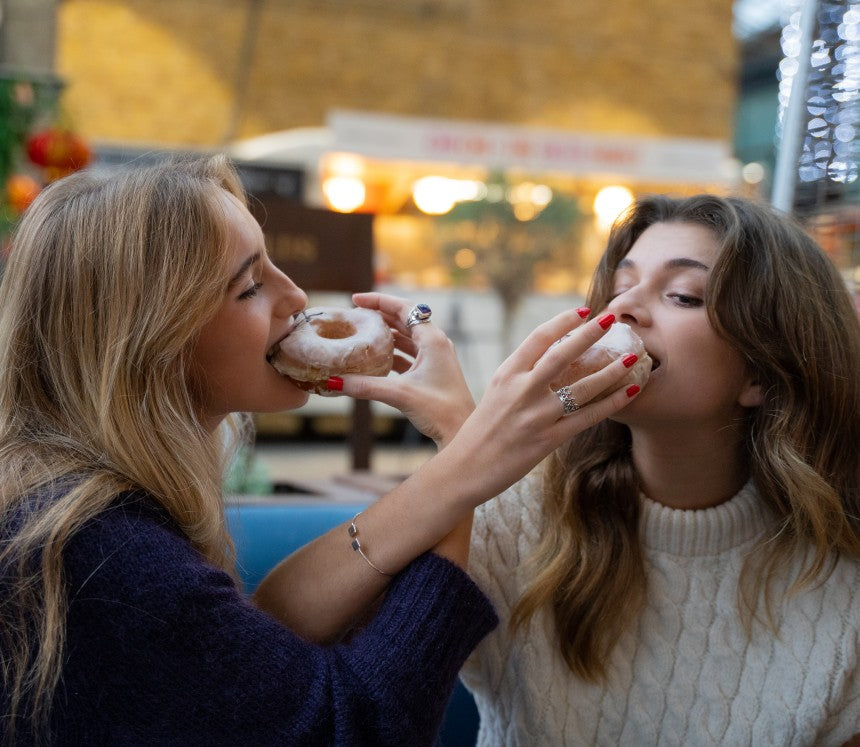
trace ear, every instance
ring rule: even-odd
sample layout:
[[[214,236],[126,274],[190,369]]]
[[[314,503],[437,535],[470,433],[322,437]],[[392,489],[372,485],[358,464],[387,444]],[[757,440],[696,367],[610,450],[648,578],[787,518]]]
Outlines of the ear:
[[[761,386],[756,380],[750,379],[745,382],[738,396],[738,402],[742,407],[749,408],[757,407],[761,405],[763,400],[763,391]]]

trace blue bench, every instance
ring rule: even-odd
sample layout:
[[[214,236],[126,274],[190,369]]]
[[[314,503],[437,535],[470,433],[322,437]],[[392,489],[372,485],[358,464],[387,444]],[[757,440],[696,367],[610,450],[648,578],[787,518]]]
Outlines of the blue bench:
[[[365,504],[331,502],[322,500],[293,501],[246,503],[229,506],[226,511],[228,527],[236,545],[238,570],[248,593],[252,592],[271,568],[285,556],[331,528],[352,518]],[[438,744],[442,747],[475,747],[479,719],[474,700],[459,681],[446,710]]]

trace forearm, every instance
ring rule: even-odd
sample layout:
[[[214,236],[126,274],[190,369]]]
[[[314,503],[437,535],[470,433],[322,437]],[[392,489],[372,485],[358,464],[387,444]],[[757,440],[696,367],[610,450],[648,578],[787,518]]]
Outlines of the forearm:
[[[353,550],[347,524],[339,525],[283,560],[263,580],[253,597],[258,606],[307,639],[319,642],[330,642],[338,638],[366,613],[367,608],[385,591],[392,577],[416,557],[431,549],[464,568],[467,561],[472,508],[487,497],[467,488],[456,476],[462,465],[456,452],[445,450],[427,462],[405,481],[365,510],[355,521],[362,550],[376,567],[391,575],[382,575]]]

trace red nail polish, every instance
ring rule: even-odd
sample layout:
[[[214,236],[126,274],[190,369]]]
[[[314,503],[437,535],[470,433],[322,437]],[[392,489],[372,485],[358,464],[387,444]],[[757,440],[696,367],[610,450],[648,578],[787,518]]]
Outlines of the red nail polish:
[[[576,310],[577,314],[583,319],[587,317],[590,313],[590,308],[586,307],[581,307],[577,309]]]
[[[638,360],[638,356],[635,354],[630,354],[626,356],[622,359],[623,365],[628,368],[632,367]]]
[[[599,326],[605,330],[609,328],[615,321],[615,315],[611,313],[607,314],[598,320]]]
[[[334,391],[341,391],[343,388],[343,379],[337,376],[333,376],[328,378],[326,383],[327,389]]]
[[[637,394],[640,390],[640,386],[635,384],[634,384],[626,389],[626,393],[628,397],[632,397]]]

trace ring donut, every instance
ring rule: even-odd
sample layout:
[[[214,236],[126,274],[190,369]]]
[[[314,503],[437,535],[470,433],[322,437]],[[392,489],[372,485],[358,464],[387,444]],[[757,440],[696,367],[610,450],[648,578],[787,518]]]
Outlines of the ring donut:
[[[394,341],[393,333],[379,313],[370,309],[327,307],[320,306],[307,309],[296,315],[294,325],[288,334],[269,352],[269,361],[278,372],[288,377],[300,388],[324,395],[334,395],[327,388],[326,383],[329,377],[350,374],[385,376],[391,371],[393,363]]]

